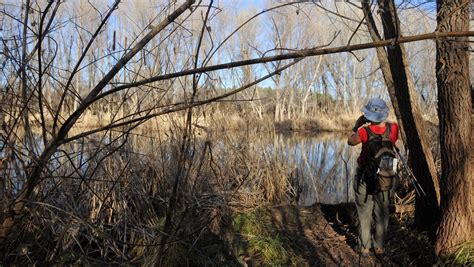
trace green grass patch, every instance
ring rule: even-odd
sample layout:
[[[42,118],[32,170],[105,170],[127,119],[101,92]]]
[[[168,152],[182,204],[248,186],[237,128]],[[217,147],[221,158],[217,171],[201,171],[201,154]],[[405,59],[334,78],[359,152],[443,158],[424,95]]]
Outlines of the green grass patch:
[[[272,237],[266,236],[262,236],[251,238],[249,241],[249,250],[251,254],[255,257],[259,258],[263,263],[271,265],[286,265],[289,261],[291,262],[290,256],[287,250],[284,246],[284,240],[278,235]]]
[[[233,218],[232,222],[232,226],[235,236],[233,247],[240,260],[256,266],[266,265],[277,266],[299,266],[304,260],[290,247],[290,240],[280,233],[271,222],[269,214],[261,210],[257,210],[253,212],[236,214]]]
[[[234,232],[239,233],[245,235],[260,235],[265,229],[264,220],[260,219],[262,218],[257,218],[257,211],[249,213],[242,213],[236,214],[233,218],[232,223],[232,227],[234,231]]]
[[[460,245],[456,253],[448,257],[441,259],[441,265],[446,266],[474,266],[474,240],[470,240]]]

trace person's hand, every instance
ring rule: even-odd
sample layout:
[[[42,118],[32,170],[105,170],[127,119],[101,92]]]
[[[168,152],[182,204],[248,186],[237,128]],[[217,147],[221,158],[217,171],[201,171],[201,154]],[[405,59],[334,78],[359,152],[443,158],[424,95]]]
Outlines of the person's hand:
[[[366,123],[369,122],[365,117],[364,115],[361,115],[357,120],[352,130],[354,131],[352,132],[357,132],[358,128],[359,128]]]

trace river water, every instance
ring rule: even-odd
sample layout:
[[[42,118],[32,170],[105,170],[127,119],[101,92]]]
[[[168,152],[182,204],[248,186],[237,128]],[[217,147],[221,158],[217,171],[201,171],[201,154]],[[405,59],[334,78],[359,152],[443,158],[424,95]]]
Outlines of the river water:
[[[356,160],[360,150],[360,146],[354,147],[347,146],[346,136],[340,134],[328,133],[320,133],[318,134],[275,134],[274,140],[268,140],[268,145],[276,156],[289,165],[299,170],[299,175],[301,182],[301,188],[298,204],[306,206],[316,203],[335,204],[349,202],[353,201],[354,196],[352,187],[356,164]]]
[[[339,133],[307,133],[303,134],[289,133],[256,133],[226,132],[206,138],[201,136],[192,153],[195,159],[199,158],[205,140],[207,140],[212,151],[214,160],[218,161],[222,169],[226,169],[233,165],[238,165],[245,161],[249,165],[258,166],[267,170],[275,165],[288,171],[282,174],[293,178],[293,183],[297,193],[296,199],[299,205],[307,206],[315,203],[334,204],[352,202],[354,197],[352,187],[357,158],[361,146],[353,147],[347,146],[346,135]],[[129,149],[134,151],[135,156],[155,157],[162,151],[160,157],[172,162],[176,157],[163,150],[172,150],[164,141],[157,142],[156,137],[130,136],[126,142]]]
[[[289,133],[253,133],[225,132],[208,138],[213,154],[213,158],[219,161],[222,166],[237,165],[241,163],[234,154],[236,150],[244,156],[239,157],[249,164],[261,166],[262,169],[268,169],[274,164],[287,170],[287,176],[293,176],[293,183],[296,188],[298,204],[305,206],[316,203],[333,204],[352,202],[354,197],[352,187],[356,164],[356,160],[360,151],[360,146],[353,147],[347,146],[347,136],[340,133],[307,133],[303,134]],[[156,142],[143,142],[143,136],[138,143],[134,137],[127,142],[136,142],[134,148],[145,154],[156,154],[158,150]],[[199,144],[195,150],[199,154]],[[146,144],[140,148],[140,144]]]
[[[296,198],[299,205],[307,206],[315,203],[334,204],[349,202],[353,201],[353,193],[352,186],[356,160],[361,147],[349,147],[346,142],[346,136],[334,133],[308,133],[304,134],[286,133],[266,133],[256,134],[227,133],[220,137],[213,137],[210,146],[214,153],[213,157],[218,159],[224,165],[240,164],[235,159],[227,156],[234,151],[244,148],[248,150],[248,163],[256,162],[265,169],[270,167],[261,165],[271,162],[288,170],[288,175],[293,177],[293,184],[296,189]],[[56,153],[51,168],[58,168],[64,165],[64,175],[73,177],[77,172],[80,177],[89,177],[96,180],[100,172],[96,170],[98,166],[104,166],[100,159],[94,165],[90,158],[100,158],[107,152],[102,152],[101,148],[112,139],[104,135],[64,145],[61,152]],[[126,145],[117,150],[120,155],[118,160],[128,157],[135,157],[141,162],[153,162],[152,158],[161,152],[168,161],[173,161],[171,154],[165,151],[169,149],[163,141],[157,142],[156,136],[131,136],[123,140]],[[68,157],[64,157],[65,151],[72,151]],[[73,168],[66,164],[75,164]],[[21,188],[20,181],[16,187]],[[271,157],[271,161],[263,159]]]

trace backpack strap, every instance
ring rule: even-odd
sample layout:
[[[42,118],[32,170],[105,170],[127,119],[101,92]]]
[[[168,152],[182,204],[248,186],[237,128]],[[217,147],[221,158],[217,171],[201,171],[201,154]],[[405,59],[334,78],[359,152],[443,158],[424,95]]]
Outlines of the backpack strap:
[[[388,122],[386,122],[386,128],[384,133],[382,134],[377,134],[372,131],[369,126],[364,127],[366,130],[368,135],[368,139],[367,142],[368,142],[376,138],[378,138],[382,137],[382,139],[386,139],[390,140],[391,128],[392,124]]]
[[[390,139],[391,130],[392,124],[388,122],[386,122],[386,129],[383,135],[383,137]]]
[[[367,127],[363,127],[365,128],[368,135],[368,137],[367,142],[371,141],[373,139],[378,137],[380,135],[375,134],[370,128],[370,126],[365,126]]]

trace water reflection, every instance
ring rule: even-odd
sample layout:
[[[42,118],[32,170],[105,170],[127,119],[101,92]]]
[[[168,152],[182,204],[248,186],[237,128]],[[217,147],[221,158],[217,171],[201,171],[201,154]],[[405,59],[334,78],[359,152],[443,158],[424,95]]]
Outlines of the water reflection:
[[[292,183],[296,190],[298,204],[306,206],[316,203],[335,204],[353,201],[352,185],[356,162],[360,147],[351,147],[346,144],[346,137],[340,134],[332,133],[298,134],[281,134],[265,133],[245,135],[237,133],[226,133],[219,136],[213,136],[212,144],[213,156],[223,165],[239,165],[235,158],[230,156],[232,152],[238,151],[244,155],[248,161],[257,164],[268,164],[276,162],[285,166],[288,171],[287,175],[293,179]],[[142,162],[156,162],[160,161],[169,162],[175,162],[176,153],[168,141],[162,140],[159,136],[132,135],[123,140],[117,136],[118,140],[124,145],[117,150],[119,158],[132,159]],[[76,151],[77,164],[75,168],[83,170],[86,177],[88,173],[95,176],[99,173],[89,171],[98,163],[90,165],[90,158],[102,158],[101,149],[90,147],[97,143],[107,143],[115,138],[94,137],[95,141],[88,140],[88,146],[92,151],[81,150],[83,144],[72,144],[69,150]],[[195,150],[190,152],[198,159],[202,146],[198,138]],[[262,166],[262,170],[271,166]]]
[[[284,167],[284,176],[291,178],[291,183],[295,189],[294,197],[300,205],[311,205],[315,203],[335,204],[353,201],[352,185],[357,155],[361,148],[348,146],[344,135],[332,134],[279,134],[273,133],[245,135],[234,133],[225,133],[219,136],[213,136],[211,141],[198,139],[190,152],[190,156],[199,159],[199,153],[203,152],[204,143],[209,141],[212,157],[224,171],[226,166],[235,166],[236,175],[244,175],[241,170],[245,170],[247,165],[240,166],[244,161],[255,166],[260,166],[267,164],[264,169],[272,168],[273,164]],[[151,168],[157,177],[164,177],[171,179],[176,168],[176,157],[178,149],[176,145],[176,139],[163,137],[155,134],[145,135],[114,133],[87,137],[64,145],[53,156],[48,167],[48,171],[52,178],[58,178],[64,186],[70,187],[82,185],[87,180],[93,181],[110,182],[112,187],[117,180],[122,180],[126,177],[137,176],[140,181],[149,179],[153,180],[153,176],[142,175]],[[12,180],[15,184],[12,194],[23,184],[25,178],[11,174]],[[58,179],[47,180],[51,183],[52,188],[56,188]],[[242,153],[242,157],[236,157],[234,152]],[[42,145],[40,137],[38,146]],[[269,177],[274,179],[276,185],[276,177]]]
[[[276,162],[286,166],[288,170],[288,176],[294,178],[293,185],[297,190],[298,204],[306,206],[316,203],[335,204],[353,201],[353,192],[352,187],[357,157],[361,148],[347,146],[345,134],[329,133],[297,134],[267,133],[253,134],[225,133],[221,135],[211,137],[211,144],[214,159],[224,165],[240,165],[230,154],[236,151],[243,154],[250,164],[269,164]],[[161,151],[161,160],[173,161],[169,147],[155,137],[131,136],[127,142],[135,152],[154,157]],[[203,144],[197,144],[193,153],[199,154]],[[267,168],[271,166],[262,166]]]
[[[352,186],[356,160],[360,148],[356,147],[349,147],[346,143],[345,136],[336,134],[327,134],[301,135],[294,135],[276,134],[273,141],[270,146],[275,155],[292,166],[300,172],[300,181],[301,195],[298,201],[300,205],[313,205],[315,202],[329,204],[334,204],[353,201],[353,197]]]

